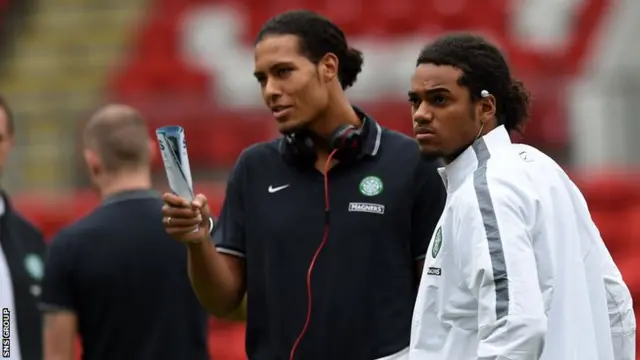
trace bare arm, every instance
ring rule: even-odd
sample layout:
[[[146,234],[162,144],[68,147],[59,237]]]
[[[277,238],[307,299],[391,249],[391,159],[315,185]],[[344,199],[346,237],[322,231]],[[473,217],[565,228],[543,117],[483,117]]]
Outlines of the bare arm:
[[[172,194],[165,194],[163,198],[165,205],[163,210],[165,230],[176,239],[186,244],[188,249],[188,271],[192,286],[201,304],[213,315],[219,317],[225,316],[237,308],[242,301],[245,291],[245,223],[244,194],[242,181],[245,177],[243,173],[243,156],[241,155],[228,180],[225,197],[220,216],[215,225],[205,195],[198,194],[192,204]]]
[[[188,267],[189,275],[193,289],[200,302],[206,310],[216,317],[222,317],[227,315],[237,308],[241,303],[245,293],[245,263],[244,259],[236,256],[219,253],[212,242],[208,240],[197,244],[188,244]]]
[[[49,311],[44,314],[43,345],[43,360],[74,360],[74,343],[77,331],[77,316],[71,311],[60,310],[58,311]]]

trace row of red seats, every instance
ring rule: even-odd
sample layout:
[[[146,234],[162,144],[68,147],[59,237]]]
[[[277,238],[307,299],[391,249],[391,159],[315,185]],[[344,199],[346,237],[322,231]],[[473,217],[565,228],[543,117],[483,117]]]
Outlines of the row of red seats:
[[[509,19],[509,7],[493,8],[481,3],[480,10],[471,2],[453,15],[445,13],[433,12],[428,22],[419,17],[410,16],[414,7],[411,3],[393,2],[395,10],[381,9],[376,17],[370,15],[377,12],[376,7],[357,8],[358,11],[346,16],[344,6],[339,7],[339,12],[328,16],[346,31],[347,36],[363,36],[385,38],[400,36],[429,36],[447,31],[458,30],[472,30],[487,34],[504,47],[514,66],[522,71],[540,71],[546,64],[553,63],[548,69],[563,69],[563,59],[554,59],[553,54],[542,54],[512,42],[509,30],[506,25]],[[181,57],[184,14],[187,8],[183,3],[182,9],[169,12],[159,11],[150,16],[145,26],[141,28],[135,44],[130,64],[115,75],[117,81],[112,90],[128,92],[132,90],[119,83],[124,82],[133,83],[135,78],[154,77],[154,69],[160,68],[162,72],[175,79],[178,85],[184,82],[178,78],[185,77],[192,79],[194,88],[202,86],[201,81],[197,81],[195,74],[204,74],[198,69],[183,69],[191,67],[181,61]],[[262,5],[247,6],[249,19],[244,33],[248,37],[244,40],[250,44],[264,22],[272,15],[291,8],[287,6],[271,6],[267,9]],[[456,17],[458,24],[438,22],[449,17]],[[571,63],[577,63],[580,52],[571,52]],[[397,13],[399,8],[406,9],[405,13]],[[244,8],[241,1],[233,2]],[[155,88],[151,86],[142,90],[150,90]],[[497,21],[501,25],[491,25]],[[317,10],[318,6],[308,7]],[[589,32],[581,29],[580,33]],[[176,90],[181,90],[179,85]]]
[[[474,1],[462,0],[455,2],[446,2],[434,0],[418,2],[411,0],[389,2],[385,0],[371,1],[367,2],[357,1],[346,3],[335,0],[283,0],[268,2],[262,2],[257,0],[219,1],[189,1],[163,0],[156,8],[156,16],[162,14],[162,20],[154,19],[147,29],[168,35],[170,40],[180,31],[174,24],[180,24],[182,12],[186,9],[223,3],[237,6],[247,18],[245,39],[249,44],[264,22],[275,14],[289,10],[302,8],[316,11],[330,18],[340,26],[348,36],[373,35],[386,37],[419,34],[428,34],[449,30],[465,30],[470,29],[479,30],[491,34],[500,35],[507,32],[509,24],[507,15],[510,11],[510,0],[496,0],[480,3]],[[415,16],[415,8],[420,8],[422,13],[429,14],[428,19]]]
[[[173,122],[190,128],[190,153],[194,163],[231,165],[239,151],[252,143],[268,138],[271,134],[267,124],[259,124],[252,113],[221,113],[216,105],[215,77],[184,62],[180,55],[183,14],[189,9],[194,9],[198,6],[224,3],[236,6],[248,17],[245,34],[250,42],[263,22],[276,13],[293,8],[306,8],[322,12],[344,28],[348,35],[375,35],[379,37],[410,35],[430,35],[446,30],[472,29],[485,31],[502,44],[517,74],[526,74],[525,81],[534,95],[532,122],[527,131],[527,139],[530,143],[543,144],[553,148],[562,148],[567,138],[562,80],[576,70],[584,58],[595,29],[610,0],[587,0],[576,16],[575,35],[571,37],[565,50],[555,54],[543,53],[517,42],[509,26],[513,3],[509,0],[494,0],[482,3],[465,0],[446,2],[433,0],[416,4],[414,0],[388,1],[377,1],[373,3],[354,2],[332,7],[333,0],[280,0],[276,2],[257,2],[253,0],[156,0],[151,9],[148,21],[142,28],[128,64],[113,77],[110,87],[116,99],[127,102],[137,102],[142,97],[169,112],[182,113]],[[406,114],[406,104],[401,100],[395,100],[377,110],[372,111],[377,119],[392,128],[409,133],[409,121],[397,114]],[[148,115],[153,126],[166,123],[166,116]],[[413,15],[415,7],[430,15],[428,20]],[[195,110],[194,114],[185,117],[184,109]],[[552,84],[543,79],[554,79]]]
[[[518,3],[511,0],[496,0],[481,2],[468,0],[448,1],[433,0],[423,1],[407,0],[395,1],[381,0],[369,2],[356,1],[345,4],[336,0],[281,0],[273,2],[263,2],[256,0],[157,0],[151,17],[141,33],[138,55],[143,58],[151,58],[159,56],[180,58],[179,36],[185,11],[205,5],[223,4],[236,6],[248,19],[244,33],[247,43],[251,43],[264,22],[275,14],[291,9],[302,8],[317,11],[329,17],[343,29],[348,36],[428,36],[445,31],[470,30],[483,32],[500,42],[511,56],[515,67],[530,70],[527,65],[533,60],[525,58],[537,58],[536,63],[543,64],[542,60],[569,71],[579,69],[588,54],[589,46],[612,4],[612,0],[586,0],[576,11],[566,48],[556,54],[540,53],[525,41],[519,41],[512,28],[514,10]],[[417,8],[428,18],[414,15]],[[158,44],[149,47],[150,42]]]

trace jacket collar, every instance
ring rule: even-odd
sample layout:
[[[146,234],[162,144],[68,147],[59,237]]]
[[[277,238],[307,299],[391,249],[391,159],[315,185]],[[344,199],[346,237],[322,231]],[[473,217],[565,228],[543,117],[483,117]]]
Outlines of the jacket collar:
[[[438,171],[443,180],[448,192],[453,193],[464,181],[468,177],[478,168],[484,166],[493,153],[503,148],[512,144],[509,134],[504,126],[500,125],[485,135],[479,138],[452,162],[444,167],[439,168]]]
[[[362,150],[365,155],[376,156],[380,148],[381,139],[382,133],[382,129],[380,125],[370,116],[354,105],[353,108],[358,116],[362,119],[362,133],[363,145]]]

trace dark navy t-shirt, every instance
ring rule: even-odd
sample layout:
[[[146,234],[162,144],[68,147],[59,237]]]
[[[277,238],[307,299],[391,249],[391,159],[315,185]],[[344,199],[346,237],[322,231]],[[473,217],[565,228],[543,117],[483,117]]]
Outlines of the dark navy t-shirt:
[[[186,248],[168,236],[164,231],[161,212],[162,202],[156,193],[148,191],[128,191],[111,196],[94,212],[59,233],[51,243],[46,263],[41,307],[45,311],[69,310],[77,314],[79,331],[83,345],[83,360],[159,360],[208,359],[206,328],[207,316],[194,294],[188,277]]]

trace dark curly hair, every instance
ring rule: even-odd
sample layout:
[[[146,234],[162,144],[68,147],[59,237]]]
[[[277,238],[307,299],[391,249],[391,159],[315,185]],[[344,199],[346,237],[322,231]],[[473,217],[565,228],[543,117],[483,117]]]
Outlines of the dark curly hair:
[[[417,60],[416,66],[423,64],[446,65],[452,66],[462,70],[463,74],[459,80],[459,84],[468,88],[473,102],[481,99],[481,91],[486,90],[496,98],[496,115],[498,123],[504,125],[507,130],[522,133],[529,118],[530,97],[522,82],[513,78],[506,60],[498,48],[482,37],[470,34],[461,33],[447,35],[439,38],[422,49]]]
[[[333,53],[337,57],[339,62],[338,77],[343,89],[351,87],[357,81],[357,75],[361,72],[363,63],[363,55],[359,50],[348,47],[344,33],[338,26],[326,18],[314,12],[303,10],[296,10],[280,14],[268,20],[261,29],[256,40],[256,44],[269,35],[297,35],[300,39],[300,51],[311,61],[317,64],[322,57],[329,53]]]

